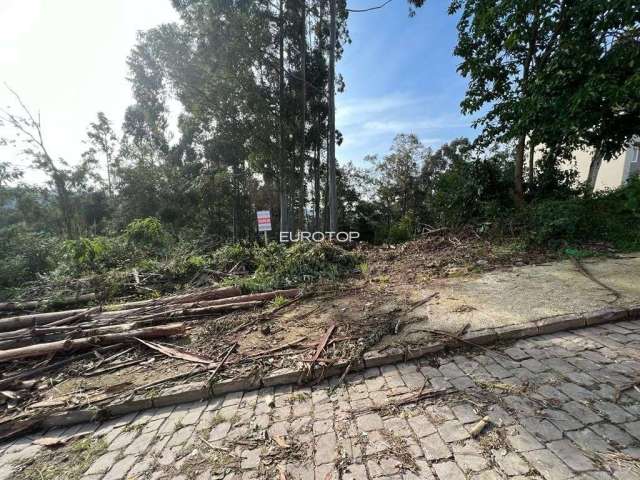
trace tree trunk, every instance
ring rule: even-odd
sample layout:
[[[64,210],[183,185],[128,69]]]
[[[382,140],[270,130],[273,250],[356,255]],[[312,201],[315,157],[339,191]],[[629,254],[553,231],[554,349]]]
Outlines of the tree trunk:
[[[594,192],[599,170],[603,161],[603,157],[600,148],[597,148],[595,151],[591,161],[587,180],[585,194],[590,197]]]
[[[73,210],[65,180],[60,172],[55,167],[51,167],[55,169],[52,174],[54,180],[54,184],[56,188],[56,192],[58,199],[58,207],[59,207],[63,224],[63,229],[67,238],[75,238],[77,233],[74,227],[73,216]],[[53,166],[53,161],[49,163]]]
[[[321,211],[320,207],[321,197],[320,161],[321,151],[321,147],[320,138],[316,147],[316,152],[314,160],[314,230],[319,232],[321,225]],[[318,119],[318,133],[320,130],[320,122]]]
[[[56,300],[39,300],[20,302],[12,302],[0,303],[0,311],[32,310],[48,307],[56,307],[70,305],[80,304],[96,300],[96,293],[88,293],[74,296],[61,298]]]
[[[301,137],[300,156],[299,200],[298,221],[299,230],[305,230],[305,225],[306,186],[305,177],[306,153],[306,96],[306,57],[307,49],[306,26],[306,0],[301,0],[301,93],[301,118],[300,133]]]
[[[524,202],[523,172],[523,171],[526,139],[526,135],[521,135],[518,140],[515,153],[514,183],[514,195],[516,206],[522,206]]]
[[[103,315],[127,315],[125,311],[134,309],[179,304],[198,301],[211,300],[240,296],[242,291],[237,287],[225,287],[217,289],[170,297],[162,299],[156,299],[105,306]],[[88,311],[89,309],[77,309],[73,310],[16,316],[0,319],[0,332],[12,331],[22,328],[30,328],[46,324]]]
[[[106,164],[108,185],[108,189],[109,199],[112,200],[113,198],[112,176],[111,167],[111,155],[107,153],[106,156]]]
[[[136,338],[155,338],[184,335],[186,329],[184,323],[176,323],[166,325],[134,330],[124,333],[116,333],[76,339],[65,340],[42,344],[33,345],[25,347],[8,350],[0,351],[0,362],[4,362],[19,359],[51,355],[56,353],[89,349],[93,348],[97,346],[128,342],[135,342]]]
[[[336,176],[335,139],[335,61],[336,39],[336,0],[329,0],[330,12],[330,36],[329,59],[329,70],[328,81],[329,85],[328,102],[329,117],[328,122],[329,133],[328,152],[329,214],[329,231],[336,232],[338,228],[337,215],[337,199]]]
[[[240,215],[240,178],[241,176],[239,167],[237,163],[234,163],[232,167],[232,189],[233,193],[232,206],[232,234],[233,242],[237,242],[239,237]]]
[[[181,295],[169,296],[169,297],[118,304],[106,306],[104,311],[115,311],[128,310],[133,308],[146,307],[150,307],[169,304],[185,303],[198,301],[222,299],[241,295],[241,291],[239,287],[231,286],[200,291]]]
[[[278,93],[279,101],[279,170],[280,170],[279,185],[280,221],[280,232],[290,232],[289,221],[289,206],[287,190],[288,169],[286,168],[284,154],[284,72],[284,0],[280,0],[279,7],[279,78],[278,82],[279,94]]]
[[[534,159],[535,149],[535,145],[530,139],[529,152],[529,187],[530,191],[533,187],[534,181]]]
[[[524,179],[523,174],[527,132],[520,134],[516,148],[515,157],[514,180],[514,192],[515,202],[518,207],[524,205]],[[525,98],[529,83],[531,67],[534,60],[535,56],[539,27],[539,12],[537,9],[534,15],[533,22],[531,26],[531,34],[529,40],[527,56],[524,61],[521,84],[522,96]]]

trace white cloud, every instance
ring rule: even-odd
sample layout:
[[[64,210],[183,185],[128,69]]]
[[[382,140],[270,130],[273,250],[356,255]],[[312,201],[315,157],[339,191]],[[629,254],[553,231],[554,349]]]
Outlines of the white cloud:
[[[336,121],[337,125],[344,124],[353,124],[360,120],[366,119],[375,114],[382,114],[426,103],[430,99],[427,97],[415,97],[402,93],[393,93],[390,94],[372,97],[365,97],[345,98],[340,95],[337,96]]]
[[[339,98],[336,114],[336,126],[344,134],[344,140],[338,151],[339,158],[343,160],[359,161],[367,154],[383,154],[387,152],[395,136],[400,133],[415,133],[425,145],[438,146],[449,140],[450,131],[463,129],[469,127],[470,121],[458,114],[441,113],[441,99],[431,96],[415,96],[402,92],[393,92],[383,96]]]

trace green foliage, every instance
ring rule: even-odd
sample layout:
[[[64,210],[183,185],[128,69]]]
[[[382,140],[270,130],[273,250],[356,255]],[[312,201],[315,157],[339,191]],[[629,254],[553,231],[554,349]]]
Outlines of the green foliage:
[[[478,223],[489,220],[493,220],[509,212],[513,207],[513,201],[511,193],[513,163],[502,151],[485,158],[469,159],[461,159],[454,162],[449,169],[437,177],[429,214],[439,224],[449,226],[458,226],[468,223]]]
[[[249,291],[257,291],[288,287],[308,283],[322,279],[335,280],[353,272],[360,260],[358,256],[328,242],[317,243],[307,242],[298,242],[288,247],[283,244],[271,243],[264,247],[254,246],[253,254],[257,267],[253,276],[242,281],[242,286]]]
[[[163,250],[167,247],[169,241],[169,237],[159,219],[152,217],[137,219],[128,224],[124,231],[124,237],[130,245],[140,248],[153,250],[159,252]]]
[[[277,295],[270,303],[271,306],[276,308],[282,306],[287,303],[288,300],[284,297],[280,295]]]
[[[365,278],[369,278],[370,274],[370,267],[368,263],[367,262],[363,262],[358,264],[357,263],[356,267]]]
[[[137,265],[140,270],[159,273],[169,280],[178,283],[188,282],[194,275],[211,265],[211,261],[208,255],[198,249],[195,243],[186,240],[182,240],[169,249],[166,255],[161,259],[157,257],[153,263],[148,259],[141,260]]]
[[[415,228],[415,220],[412,214],[408,213],[402,217],[399,221],[392,224],[389,229],[387,238],[390,243],[401,243],[410,240],[414,236]]]
[[[35,279],[36,275],[48,272],[56,263],[59,250],[59,246],[56,238],[47,234],[30,231],[22,225],[15,225],[0,229],[0,243],[2,247],[0,251],[0,291],[19,286],[24,283]]]
[[[98,237],[92,239],[81,237],[76,240],[68,240],[64,241],[62,249],[64,258],[68,264],[78,271],[93,270],[97,269],[104,259],[107,252],[107,247],[105,239]]]
[[[532,205],[528,214],[527,222],[530,240],[535,244],[556,247],[566,244],[596,241],[611,242],[616,248],[623,250],[632,250],[640,248],[640,179],[634,177],[625,185],[615,190],[602,192],[591,197],[541,201]]]
[[[220,271],[228,271],[236,265],[245,267],[245,268],[250,270],[254,268],[254,260],[252,250],[250,246],[243,244],[229,244],[223,246],[216,250],[212,256],[212,262]]]

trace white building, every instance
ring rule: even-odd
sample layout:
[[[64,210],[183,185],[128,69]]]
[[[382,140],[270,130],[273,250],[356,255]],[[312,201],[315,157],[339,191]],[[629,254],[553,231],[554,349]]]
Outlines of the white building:
[[[640,145],[635,143],[618,156],[612,159],[608,162],[603,162],[599,171],[596,183],[595,190],[599,190],[618,187],[624,184],[629,177],[635,174],[640,174]],[[579,175],[579,181],[583,182],[587,180],[591,159],[593,155],[593,151],[579,151],[574,154],[575,165]]]

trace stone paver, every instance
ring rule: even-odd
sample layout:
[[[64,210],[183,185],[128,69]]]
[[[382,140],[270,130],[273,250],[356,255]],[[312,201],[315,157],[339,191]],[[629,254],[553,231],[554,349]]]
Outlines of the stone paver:
[[[367,480],[371,479],[426,480],[565,480],[615,480],[640,478],[636,465],[640,460],[640,394],[631,388],[618,395],[618,389],[636,379],[640,368],[636,353],[640,347],[640,319],[519,340],[487,351],[468,350],[352,373],[337,388],[334,378],[313,386],[264,388],[253,392],[238,392],[210,400],[140,412],[99,424],[80,425],[21,438],[0,446],[0,479],[13,478],[15,465],[44,451],[31,441],[44,434],[72,435],[80,431],[103,439],[108,447],[86,470],[81,480],[91,480],[213,478],[228,480],[283,478],[294,480]],[[385,406],[412,391],[442,387],[458,389],[455,393],[395,408]],[[487,414],[492,422],[476,439],[468,434],[474,423]]]

